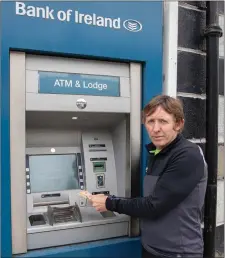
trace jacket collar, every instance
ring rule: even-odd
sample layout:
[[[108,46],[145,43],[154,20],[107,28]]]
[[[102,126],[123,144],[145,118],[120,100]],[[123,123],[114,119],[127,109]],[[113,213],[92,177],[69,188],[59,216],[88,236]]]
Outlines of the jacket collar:
[[[176,138],[168,145],[163,149],[160,152],[160,154],[163,154],[167,152],[174,146],[183,139],[183,138],[182,134],[178,134]],[[149,153],[151,154],[150,152],[156,149],[156,146],[152,143],[148,143],[150,144],[145,145],[146,148]]]

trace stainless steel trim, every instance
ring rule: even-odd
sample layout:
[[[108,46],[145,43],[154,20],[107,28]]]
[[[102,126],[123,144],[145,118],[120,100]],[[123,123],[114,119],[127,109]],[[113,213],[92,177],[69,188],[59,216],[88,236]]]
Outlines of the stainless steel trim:
[[[26,196],[26,181],[25,150],[25,53],[19,52],[11,52],[10,55],[10,165],[11,169],[10,173],[11,183],[11,210],[12,232],[12,253],[14,254],[25,253],[27,250],[27,233],[26,235],[27,219],[26,221],[27,216],[26,211],[27,211]]]
[[[140,189],[140,166],[141,144],[141,105],[142,83],[141,79],[142,69],[141,64],[135,63],[130,63],[130,85],[131,95],[130,104],[131,108],[130,121],[130,149],[131,181],[131,197],[135,197],[139,195]],[[139,235],[139,223],[138,219],[131,218],[130,232],[129,232],[131,236]]]

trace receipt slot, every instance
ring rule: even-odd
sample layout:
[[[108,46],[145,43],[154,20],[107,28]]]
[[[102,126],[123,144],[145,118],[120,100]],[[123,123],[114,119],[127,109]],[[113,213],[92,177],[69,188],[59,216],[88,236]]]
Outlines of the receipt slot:
[[[138,225],[136,228],[133,220],[128,216],[114,212],[97,212],[86,199],[79,195],[81,190],[86,190],[93,194],[115,195],[119,196],[130,197],[132,188],[131,179],[139,173],[141,113],[141,65],[136,63],[118,63],[47,56],[29,55],[24,53],[10,52],[10,96],[11,182],[12,236],[13,250],[14,254],[24,253],[29,250],[73,244],[138,234]]]

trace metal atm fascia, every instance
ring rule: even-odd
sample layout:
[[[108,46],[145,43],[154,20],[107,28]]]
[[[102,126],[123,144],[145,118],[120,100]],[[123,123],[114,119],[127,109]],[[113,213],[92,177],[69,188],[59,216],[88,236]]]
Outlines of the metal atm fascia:
[[[90,206],[82,207],[77,193],[82,189],[73,190],[73,194],[69,191],[63,191],[63,202],[66,202],[66,193],[69,197],[69,204],[61,204],[70,206],[75,201],[79,208],[80,213],[89,215],[88,221],[83,220],[73,223],[67,224],[65,229],[65,225],[61,224],[56,228],[47,229],[41,224],[42,230],[29,229],[28,217],[30,202],[29,197],[27,200],[27,187],[25,157],[25,153],[32,154],[32,150],[38,154],[41,148],[49,148],[44,151],[50,151],[50,147],[54,147],[61,154],[68,152],[70,146],[65,147],[68,151],[63,150],[61,145],[60,147],[52,145],[47,147],[39,146],[39,151],[35,146],[35,137],[32,138],[26,131],[26,112],[72,112],[84,114],[88,112],[94,114],[101,111],[118,114],[125,114],[127,126],[126,131],[129,142],[125,147],[128,160],[129,171],[127,171],[124,181],[124,195],[129,197],[131,193],[131,183],[132,173],[136,173],[139,166],[140,152],[140,131],[141,123],[140,114],[141,107],[140,103],[141,95],[141,65],[132,63],[128,64],[114,63],[109,62],[59,58],[55,57],[31,56],[24,53],[11,52],[10,57],[10,75],[11,79],[10,88],[10,111],[11,121],[10,125],[11,147],[11,189],[13,252],[14,254],[23,253],[31,249],[85,242],[115,237],[119,236],[137,234],[131,231],[134,229],[138,232],[137,226],[135,229],[131,224],[131,220],[127,216],[123,215],[110,217],[94,213],[93,218],[89,219],[92,212],[82,212],[83,209],[89,209],[94,212],[94,208]],[[90,72],[94,74],[109,75],[110,72],[114,73],[118,73],[125,68],[129,75],[126,79],[121,76],[121,81],[130,91],[130,95],[120,98],[110,98],[94,96],[65,96],[45,94],[41,95],[34,91],[37,84],[37,71],[46,69],[54,72],[56,71],[82,73]],[[80,137],[80,143],[72,147],[77,149],[71,153],[81,153],[84,164],[83,165],[85,171],[89,152],[87,146],[91,144],[91,137],[96,134],[99,138],[103,134],[111,143],[111,149],[114,150],[115,157],[119,155],[119,145],[115,151],[115,144],[113,145],[112,133],[105,129],[101,132],[97,130],[91,132],[81,132]],[[80,112],[75,104],[77,99],[81,97],[87,100],[87,109]],[[33,146],[24,146],[30,139],[34,139]],[[119,129],[114,131],[114,141],[118,137]],[[44,207],[46,212],[47,205],[37,205],[37,200],[36,205],[40,210]],[[99,101],[102,104],[97,106],[95,110],[93,108],[95,101]],[[87,186],[87,190],[96,191],[96,187]],[[105,234],[106,228],[112,234]],[[29,80],[35,82],[29,85]],[[60,97],[64,99],[60,103]],[[121,222],[120,226],[114,227]],[[57,235],[60,238],[52,237]],[[51,239],[50,244],[47,240]],[[123,94],[126,94],[126,88]],[[38,102],[43,104],[37,105]],[[115,194],[119,193],[115,190]],[[93,165],[93,162],[88,165]],[[20,203],[19,208],[17,203]]]
[[[26,174],[30,180],[27,189],[27,202],[28,214],[27,218],[28,238],[28,248],[33,249],[66,244],[85,242],[97,239],[103,239],[117,236],[128,235],[129,217],[124,215],[117,214],[109,212],[103,213],[98,212],[78,193],[83,189],[88,189],[92,194],[101,192],[117,194],[117,184],[115,174],[115,163],[113,155],[110,134],[97,133],[82,134],[82,144],[83,154],[79,148],[62,147],[50,148],[27,148],[27,163]],[[93,165],[96,159],[105,161],[105,170],[98,171],[93,172]],[[93,148],[89,149],[94,143],[97,136],[99,143],[106,146],[105,154],[97,149],[93,154]],[[98,179],[102,177],[106,177],[99,184]],[[61,165],[66,165],[67,171],[63,166],[60,172]],[[69,173],[65,176],[68,171],[77,175],[74,176]],[[55,176],[51,173],[56,173],[63,172]],[[42,185],[37,183],[37,180],[42,181]],[[70,165],[75,169],[70,171]],[[58,183],[51,183],[56,179]],[[103,227],[107,228],[107,231],[103,230]],[[50,174],[47,176],[42,174]],[[73,180],[76,183],[72,184]],[[92,231],[96,232],[93,235]],[[66,160],[67,164],[64,164]]]

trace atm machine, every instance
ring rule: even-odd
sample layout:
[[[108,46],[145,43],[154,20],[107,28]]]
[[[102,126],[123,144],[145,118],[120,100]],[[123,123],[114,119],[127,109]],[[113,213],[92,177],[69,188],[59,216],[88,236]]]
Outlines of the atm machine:
[[[82,133],[81,138],[81,147],[31,147],[26,149],[27,215],[28,248],[32,249],[76,243],[127,235],[129,231],[129,219],[127,216],[118,214],[111,212],[98,212],[88,203],[86,199],[79,195],[80,190],[86,189],[93,194],[103,193],[104,194],[118,194],[118,190],[117,181],[122,180],[123,175],[116,174],[115,156],[114,154],[112,137],[109,132],[98,132]],[[121,189],[121,195],[123,190]]]
[[[79,195],[82,190],[86,190],[93,194],[114,195],[124,197],[131,197],[131,180],[135,180],[139,170],[141,126],[141,64],[135,64],[99,61],[38,55],[31,55],[20,52],[10,52],[10,113],[11,121],[10,125],[11,145],[11,196],[12,218],[12,241],[14,254],[25,253],[30,250],[74,244],[118,237],[138,235],[139,231],[138,223],[126,215],[113,212],[97,212],[85,198]]]

